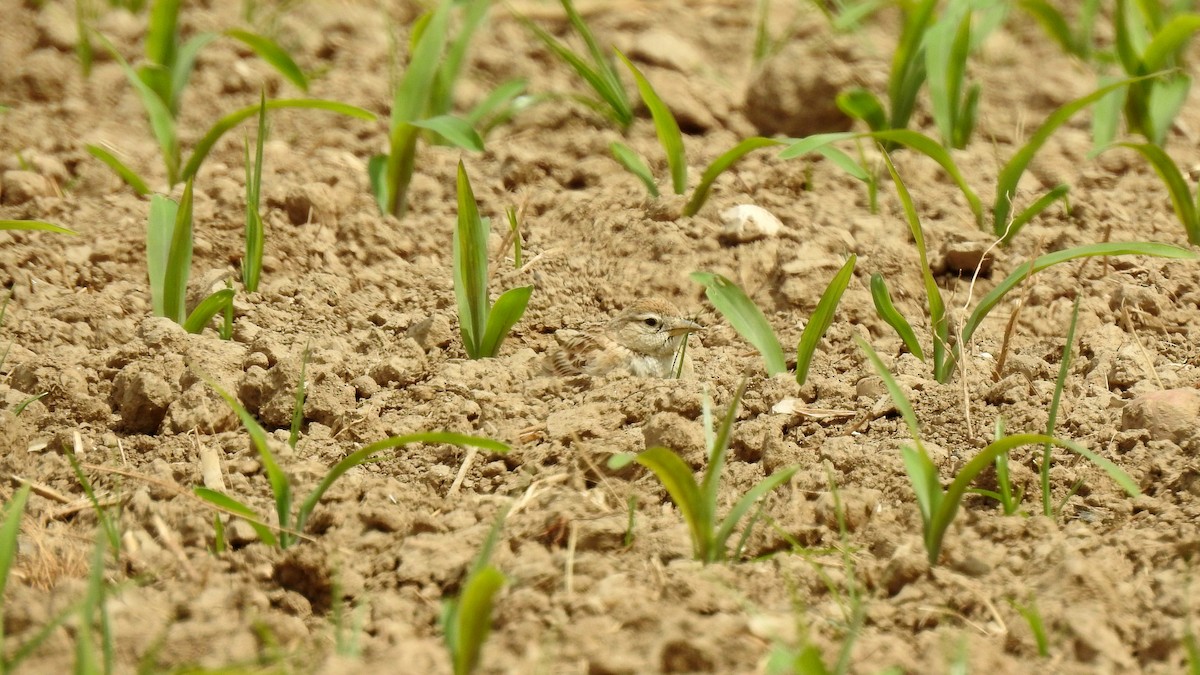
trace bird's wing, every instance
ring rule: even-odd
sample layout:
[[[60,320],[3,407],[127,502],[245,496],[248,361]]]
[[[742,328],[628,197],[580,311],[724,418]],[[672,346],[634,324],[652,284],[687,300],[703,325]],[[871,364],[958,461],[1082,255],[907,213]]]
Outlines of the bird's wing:
[[[559,345],[549,353],[547,365],[549,370],[558,376],[567,376],[583,374],[597,374],[612,368],[606,355],[611,355],[612,349],[608,339],[597,335],[574,330],[564,329],[553,334]]]

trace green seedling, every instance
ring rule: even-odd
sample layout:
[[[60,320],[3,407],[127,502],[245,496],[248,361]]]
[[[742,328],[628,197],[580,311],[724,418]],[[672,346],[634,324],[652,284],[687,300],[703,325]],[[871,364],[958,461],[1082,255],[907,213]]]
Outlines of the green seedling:
[[[692,272],[691,279],[706,287],[706,297],[738,333],[755,347],[762,356],[768,375],[772,377],[787,371],[787,362],[779,340],[763,313],[737,284],[721,275],[705,272]],[[797,346],[796,378],[799,385],[804,383],[817,346],[830,325],[838,303],[850,280],[858,258],[852,254],[828,285],[803,331]]]
[[[572,28],[586,46],[587,56],[579,55],[548,32],[526,17],[515,13],[516,18],[523,24],[561,60],[570,66],[590,87],[594,96],[577,96],[577,100],[614,122],[622,132],[626,131],[633,121],[633,111],[616,69],[609,55],[603,50],[571,0],[560,0]]]
[[[190,333],[199,333],[219,313],[232,304],[234,292],[228,288],[214,292],[202,301],[190,314],[186,314],[186,293],[191,264],[193,243],[192,209],[193,205],[193,183],[189,179],[179,203],[161,195],[154,195],[151,200],[147,234],[147,261],[153,312],[157,316],[166,317],[180,324]]]
[[[971,488],[966,492],[976,494],[996,500],[1001,506],[1004,515],[1009,516],[1017,513],[1024,495],[1023,488],[1014,488],[1011,482],[1009,467],[1009,453],[1004,453],[995,457],[994,466],[997,487],[996,491],[983,488]],[[1003,417],[999,417],[996,421],[993,441],[1000,441],[1005,435],[1005,425]],[[1046,435],[1052,435],[1051,431]]]
[[[1179,12],[1178,5],[1165,12],[1158,2],[1137,1],[1131,10],[1129,0],[1116,0],[1114,17],[1115,49],[1118,61],[1128,78],[1138,78],[1124,89],[1124,115],[1128,131],[1142,135],[1155,145],[1162,146],[1173,122],[1186,101],[1192,79],[1182,67],[1184,54],[1194,34],[1200,30],[1200,14]],[[1113,139],[1096,136],[1097,146],[1108,143]],[[1170,71],[1158,77],[1146,77],[1162,71]]]
[[[1072,311],[1071,320],[1068,328],[1064,347],[1047,420],[1046,435],[1053,436],[1066,379],[1069,373],[1075,338],[1075,332],[1078,320],[1081,296],[1076,295]],[[1043,447],[1042,456],[1039,467],[1039,473],[1043,507],[1043,515],[1050,517],[1055,516],[1052,502],[1049,469],[1050,469],[1052,445],[1046,443]]]
[[[271,547],[287,548],[306,536],[304,532],[311,514],[325,493],[340,477],[353,468],[375,459],[378,453],[416,443],[440,443],[471,446],[497,453],[505,453],[510,449],[506,444],[489,439],[449,432],[427,432],[391,437],[365,446],[351,453],[333,466],[293,513],[293,481],[281,467],[270,448],[266,431],[235,398],[206,376],[200,375],[205,382],[222,397],[236,414],[249,434],[273,493],[277,525],[271,525],[246,504],[221,492],[203,487],[192,488],[196,495],[218,508],[243,519],[251,526],[261,541]]]
[[[848,99],[838,98],[838,104],[849,116],[864,120],[872,131],[906,129],[915,106],[917,95],[926,78],[926,64],[922,49],[925,34],[935,19],[937,0],[921,0],[904,6],[902,32],[892,59],[888,87],[889,113],[885,112],[884,106],[875,95],[864,89],[851,90]],[[857,106],[849,107],[843,104],[847,101],[856,102]]]
[[[682,133],[673,114],[648,80],[635,65],[618,50],[613,50],[633,75],[640,95],[651,115],[660,144],[665,154],[674,193],[681,195],[686,192],[688,170]],[[719,156],[707,167],[682,212],[684,216],[694,216],[703,207],[717,178],[750,152],[767,147],[782,145],[783,141],[762,137],[751,137],[740,142]],[[643,183],[652,197],[658,197],[660,193],[653,173],[643,158],[630,147],[620,142],[613,142],[610,147],[615,159]]]
[[[1189,182],[1183,172],[1170,156],[1158,145],[1143,143],[1121,143],[1117,146],[1133,149],[1143,156],[1152,166],[1167,189],[1177,218],[1185,230],[1189,243],[1200,246],[1200,190],[1194,194]]]
[[[738,407],[746,387],[746,380],[742,380],[717,431],[712,430],[710,404],[705,400],[706,437],[708,442],[708,459],[701,481],[697,482],[690,468],[675,452],[664,447],[654,447],[637,454],[616,454],[607,462],[610,468],[619,469],[636,462],[650,469],[660,481],[682,514],[689,528],[695,558],[705,563],[724,562],[728,555],[728,541],[741,519],[760,498],[789,481],[799,467],[782,468],[759,482],[739,499],[721,521],[717,517],[718,492]]]
[[[248,140],[243,144],[246,177],[245,200],[245,252],[242,267],[242,280],[246,292],[257,292],[260,280],[265,241],[264,226],[260,210],[261,198],[261,182],[264,146],[268,131],[266,111],[267,110],[265,91],[260,94],[260,103],[253,164],[251,161]]]
[[[0,220],[0,231],[9,230],[45,231],[69,235],[77,235],[78,233],[67,228],[51,223],[45,221],[31,220]]]
[[[879,357],[866,341],[855,335],[855,340],[885,384],[910,433],[913,443],[900,448],[905,468],[916,496],[923,526],[923,541],[930,565],[937,564],[945,534],[957,513],[961,500],[975,478],[994,462],[996,457],[1025,445],[1051,444],[1078,454],[1106,472],[1119,487],[1132,497],[1141,495],[1137,484],[1122,470],[1110,461],[1071,441],[1057,439],[1043,434],[1022,434],[1007,436],[990,444],[970,459],[953,479],[948,488],[943,489],[938,471],[923,444],[915,413],[909,401]]]
[[[1019,181],[1035,156],[1057,129],[1082,110],[1122,87],[1152,76],[1146,76],[1111,83],[1059,107],[1032,133],[1028,141],[1013,154],[1000,170],[989,225],[986,221],[982,201],[968,184],[947,149],[929,136],[911,130],[895,129],[862,133],[838,132],[815,135],[801,139],[791,139],[788,146],[779,155],[783,158],[791,158],[821,150],[832,143],[860,138],[871,138],[882,143],[885,147],[902,145],[925,155],[939,164],[960,189],[980,227],[988,228],[1006,245],[1035,217],[1055,202],[1066,197],[1069,188],[1066,184],[1057,186],[1020,211],[1014,212],[1014,199]],[[856,177],[865,176],[864,167],[857,167]],[[849,170],[843,163],[837,161],[839,167]]]
[[[508,512],[506,508],[496,519],[463,583],[458,597],[445,601],[440,622],[447,648],[451,656],[454,675],[468,675],[476,670],[480,663],[483,646],[489,634],[495,597],[506,581],[504,575],[489,562]]]
[[[928,79],[935,120],[945,143],[954,147],[964,147],[974,127],[979,95],[979,85],[972,85],[963,90],[968,56],[1002,20],[1006,9],[1003,3],[981,3],[974,0],[951,0],[940,17],[936,13],[938,0],[921,0],[903,5],[904,25],[891,65],[888,87],[888,108],[873,94],[859,87],[838,97],[838,105],[849,116],[866,122],[871,131],[907,130],[921,88]],[[885,146],[889,151],[896,147],[896,141],[885,140]],[[976,28],[971,28],[976,14],[982,15]]]
[[[796,381],[802,386],[805,382],[813,356],[820,341],[832,323],[835,311],[852,277],[858,256],[851,254],[824,291],[812,315],[803,330],[798,343],[797,352]]]
[[[737,284],[723,276],[717,274],[704,272],[692,272],[691,279],[705,287],[706,296],[713,305],[739,334],[758,350],[763,358],[767,374],[772,377],[787,371],[786,358],[778,338],[760,309]]]
[[[523,241],[521,233],[521,229],[517,211],[515,207],[510,206],[505,208],[505,213],[510,229],[510,236],[512,240],[513,251],[514,269],[518,270],[523,267]]]
[[[401,217],[406,213],[408,189],[415,171],[417,147],[423,129],[436,134],[447,142],[458,147],[478,152],[483,150],[483,140],[467,121],[449,114],[431,114],[441,98],[453,94],[453,80],[457,78],[459,65],[446,62],[455,58],[455,53],[445,54],[452,2],[445,0],[419,20],[413,36],[408,67],[394,91],[389,129],[387,154],[373,156],[368,165],[371,188],[381,212]]]
[[[926,297],[926,307],[930,322],[934,375],[939,382],[947,382],[953,373],[960,354],[960,345],[968,343],[983,320],[1007,294],[1035,273],[1055,265],[1079,258],[1120,255],[1142,255],[1178,259],[1195,259],[1196,254],[1180,247],[1146,242],[1109,242],[1085,245],[1044,255],[1020,265],[980,300],[969,314],[960,331],[952,332],[945,304],[929,263],[922,227],[911,196],[897,172],[889,157],[885,155],[885,162],[895,185],[917,250]],[[896,329],[902,340],[916,344],[911,324],[892,306],[881,277],[879,283],[872,283],[872,295],[881,317]],[[910,346],[910,351],[921,358],[923,352]]]
[[[965,148],[975,127],[981,88],[978,82],[966,84],[966,65],[971,52],[1003,17],[1006,9],[1005,4],[996,2],[980,7],[980,3],[974,0],[951,0],[940,17],[927,30],[924,39],[924,51],[930,99],[934,120],[944,144],[957,149]],[[982,14],[981,25],[973,31],[972,25],[977,13]]]
[[[428,117],[450,114],[454,108],[456,90],[470,46],[474,43],[474,36],[486,19],[493,0],[466,0],[450,4],[462,4],[462,14],[458,33],[447,45],[444,57],[434,79],[427,112]],[[514,113],[525,105],[524,93],[528,85],[525,79],[513,79],[500,84],[486,97],[474,107],[463,115],[463,119],[483,137],[495,126],[508,120]],[[424,20],[432,21],[432,14],[427,13]],[[435,135],[435,139],[445,144],[446,140]],[[416,34],[425,29],[419,24]]]
[[[177,129],[176,110],[171,105],[178,106],[178,94],[171,94],[178,88],[180,95],[196,55],[183,53],[164,57],[178,59],[170,77],[164,76],[163,69],[148,66],[139,71],[132,68],[104,35],[96,34],[118,63],[137,94],[145,110],[162,157],[168,189],[195,176],[202,162],[223,135],[242,122],[259,114],[262,105],[254,105],[239,109],[220,118],[196,143],[189,158],[184,164]],[[273,100],[266,103],[269,109],[292,108],[328,111],[370,121],[375,121],[375,115],[367,110],[335,101],[303,98]],[[107,166],[140,195],[151,193],[148,181],[110,151],[97,145],[85,145],[87,152]],[[177,73],[186,67],[186,74]]]
[[[1045,623],[1035,601],[1031,598],[1028,603],[1020,603],[1014,600],[1009,600],[1010,604],[1022,617],[1028,625],[1034,638],[1038,656],[1044,658],[1049,658],[1049,641]]]
[[[179,12],[184,0],[155,0],[151,9],[145,43],[145,64],[138,69],[138,78],[148,86],[168,109],[172,117],[176,117],[198,54],[207,45],[223,35],[242,43],[301,91],[308,91],[307,78],[288,54],[275,42],[264,36],[237,29],[230,29],[220,33],[200,33],[182,43],[179,28]]]
[[[1017,6],[1032,16],[1041,26],[1050,38],[1058,44],[1064,52],[1085,61],[1090,61],[1096,50],[1094,39],[1096,21],[1100,8],[1100,0],[1081,0],[1074,16],[1074,26],[1069,15],[1047,0],[1018,0]]]
[[[460,325],[460,331],[468,356],[473,359],[495,357],[504,338],[523,315],[534,287],[524,286],[510,289],[501,294],[494,304],[490,303],[488,292],[488,241],[489,223],[480,217],[475,199],[464,164],[459,161],[457,182],[458,216],[453,245],[454,282]]]

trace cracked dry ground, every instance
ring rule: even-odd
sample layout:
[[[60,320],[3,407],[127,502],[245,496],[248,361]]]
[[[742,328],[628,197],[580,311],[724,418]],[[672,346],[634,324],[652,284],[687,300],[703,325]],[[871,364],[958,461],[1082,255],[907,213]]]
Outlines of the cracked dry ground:
[[[539,103],[489,135],[487,152],[465,157],[482,211],[499,223],[506,205],[522,207],[528,266],[515,271],[495,237],[493,289],[533,283],[531,306],[495,360],[467,361],[458,336],[451,268],[456,150],[425,148],[404,220],[380,217],[368,189],[366,160],[384,146],[387,125],[296,111],[274,113],[265,162],[266,261],[261,292],[238,295],[232,341],[150,317],[144,250],[147,206],[82,149],[102,142],[161,184],[158,153],[138,102],[115,62],[101,59],[85,80],[74,58],[71,5],[4,0],[0,47],[1,218],[46,218],[80,234],[0,232],[0,281],[14,289],[0,337],[10,348],[0,374],[3,499],[14,494],[13,475],[35,483],[4,605],[5,647],[11,650],[84,593],[97,522],[64,453],[75,448],[102,500],[120,505],[121,557],[104,568],[117,669],[237,666],[304,672],[449,672],[437,620],[500,510],[512,507],[493,562],[505,574],[482,672],[767,672],[772,656],[813,643],[831,664],[850,637],[851,589],[860,594],[864,621],[849,653],[853,671],[941,672],[963,659],[976,672],[1179,672],[1187,662],[1182,641],[1195,617],[1196,414],[1173,423],[1127,414],[1130,401],[1159,389],[1192,389],[1200,377],[1192,332],[1200,292],[1198,265],[1134,257],[1062,265],[1035,276],[984,323],[958,376],[939,385],[875,314],[867,286],[871,272],[883,272],[902,311],[920,317],[922,290],[915,249],[891,189],[872,215],[862,185],[826,162],[756,152],[719,180],[710,202],[696,217],[679,217],[679,198],[652,199],[607,154],[618,132],[567,98]],[[801,135],[845,123],[827,115],[835,92],[856,83],[882,92],[898,24],[886,11],[859,34],[839,37],[814,18],[761,70],[752,69],[753,2],[667,0],[584,4],[592,29],[633,56],[681,119],[694,173],[737,140],[759,132]],[[945,254],[986,243],[957,191],[933,163],[906,152],[895,157],[920,211],[950,305],[967,306],[1029,256],[1103,239],[1185,243],[1161,184],[1134,154],[1115,150],[1093,160],[1086,113],[1056,133],[1021,186],[1027,194],[1070,182],[1073,210],[1054,207],[1003,250],[971,292]],[[1013,454],[1013,481],[1027,493],[1023,515],[1002,516],[993,500],[969,496],[948,534],[939,566],[925,564],[918,512],[898,451],[907,434],[851,337],[868,337],[913,399],[940,473],[948,477],[989,440],[1000,416],[1011,433],[1044,429],[1074,298],[1081,298],[1078,356],[1069,370],[1057,431],[1119,464],[1145,493],[1132,500],[1093,465],[1061,455],[1050,474],[1056,501],[1081,484],[1056,519],[1038,516],[1035,448]],[[229,523],[230,551],[212,555],[213,512],[192,496],[205,459],[216,461],[226,490],[267,514],[273,500],[258,457],[232,412],[187,366],[192,363],[234,393],[272,433],[273,444],[302,497],[347,452],[391,435],[444,428],[509,442],[510,454],[472,456],[455,446],[410,446],[344,475],[315,511],[307,540],[283,552],[263,545],[240,520]],[[664,444],[703,465],[702,401],[707,390],[723,410],[744,372],[751,373],[720,498],[724,508],[770,471],[798,464],[791,483],[768,497],[739,564],[694,563],[685,525],[658,483],[644,469],[608,470],[609,455]],[[1096,84],[1088,70],[1058,53],[1029,20],[1014,15],[972,62],[984,89],[977,140],[955,156],[982,195],[1028,126]],[[390,29],[404,42],[418,5],[310,0],[281,12],[273,34],[315,78],[310,93],[388,113]],[[697,374],[693,380],[549,378],[538,371],[554,330],[600,319],[649,294],[669,297],[709,328],[691,347]],[[788,376],[766,378],[758,356],[714,311],[688,273],[710,269],[740,282],[791,346],[828,280],[850,252],[860,263],[804,388]],[[218,145],[197,178],[193,299],[238,273],[243,209],[240,131]],[[496,8],[473,48],[460,98],[468,105],[505,78],[527,76],[534,92],[576,91],[576,79],[501,8]],[[271,69],[221,40],[201,52],[179,126],[186,148],[221,113],[256,102],[261,82],[273,96],[295,95]],[[778,236],[740,244],[722,239],[721,211],[748,202],[767,208],[784,222]],[[28,672],[66,672],[79,627],[71,618],[25,663]],[[138,55],[145,18],[105,10],[97,25],[129,58]],[[204,2],[184,8],[184,33],[238,25],[238,3]],[[294,452],[285,443],[301,353],[311,343],[303,432]],[[1186,106],[1171,146],[1183,166],[1196,164],[1200,107]],[[337,654],[335,618],[343,605],[358,622],[359,656]],[[651,123],[643,113],[625,140],[664,169]],[[1036,606],[1047,628],[1049,656],[1043,659],[1019,607]],[[559,35],[566,26],[553,2],[519,7]],[[1003,372],[991,376],[1018,294],[1021,305]],[[810,411],[850,410],[849,417],[774,412],[785,398]],[[43,391],[48,394],[14,417],[16,404]],[[919,109],[915,125],[931,132],[929,112]]]

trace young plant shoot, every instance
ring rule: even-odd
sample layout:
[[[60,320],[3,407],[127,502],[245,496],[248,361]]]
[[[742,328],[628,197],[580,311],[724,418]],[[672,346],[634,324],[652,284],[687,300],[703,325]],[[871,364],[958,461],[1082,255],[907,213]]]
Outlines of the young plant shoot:
[[[489,269],[488,256],[489,223],[480,217],[477,205],[464,164],[459,161],[457,182],[458,215],[453,244],[454,280],[461,334],[468,356],[473,359],[495,357],[507,334],[523,315],[533,290],[532,286],[517,287],[504,291],[492,305],[488,292]]]

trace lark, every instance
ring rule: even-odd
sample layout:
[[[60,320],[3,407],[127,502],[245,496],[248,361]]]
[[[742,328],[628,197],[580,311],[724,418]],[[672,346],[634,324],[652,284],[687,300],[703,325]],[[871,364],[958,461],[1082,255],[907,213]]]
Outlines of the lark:
[[[554,333],[558,344],[548,355],[548,368],[558,376],[585,375],[600,375],[622,372],[636,376],[666,378],[673,377],[679,365],[680,350],[686,335],[703,329],[699,324],[683,317],[670,302],[660,299],[649,299],[635,303],[610,321],[601,331],[592,332],[564,329]],[[682,376],[690,376],[692,369],[689,356],[683,354]]]

